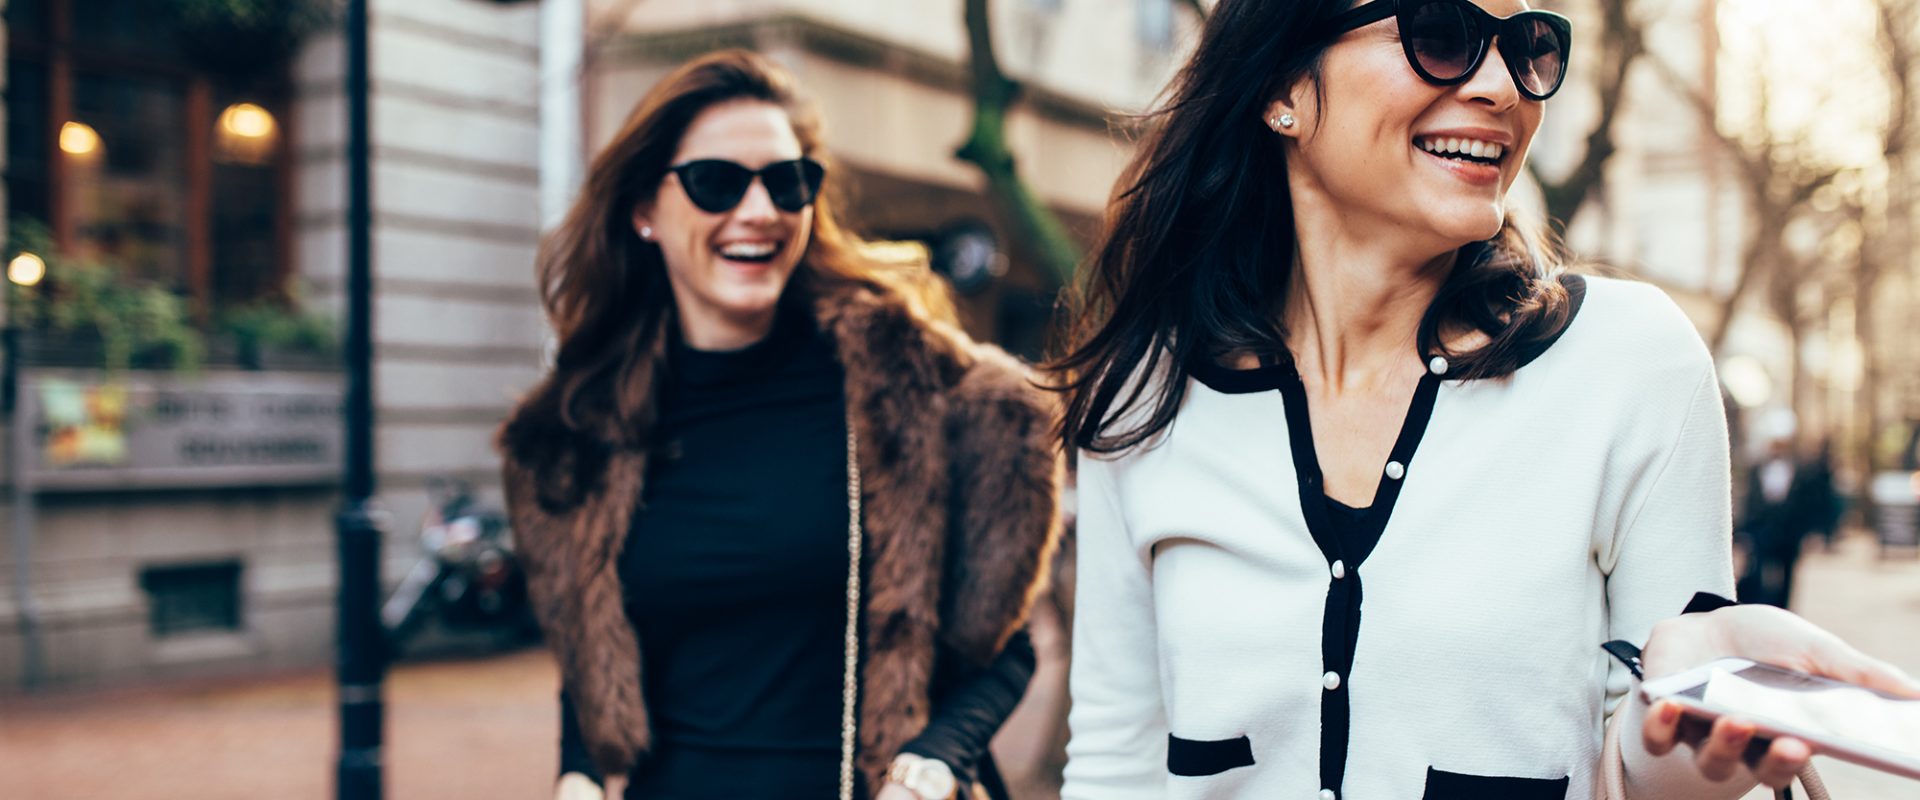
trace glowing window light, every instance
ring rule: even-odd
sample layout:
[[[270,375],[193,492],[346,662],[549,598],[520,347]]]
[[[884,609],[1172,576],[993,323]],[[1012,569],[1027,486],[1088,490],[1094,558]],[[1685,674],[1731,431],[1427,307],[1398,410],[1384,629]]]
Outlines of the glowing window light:
[[[261,106],[247,102],[239,102],[226,107],[218,117],[215,128],[215,158],[222,162],[264,166],[272,161],[277,139],[277,122],[272,114]]]
[[[59,146],[66,153],[76,156],[88,156],[97,152],[101,145],[101,139],[97,132],[90,126],[80,122],[68,121],[63,124],[59,136]]]
[[[35,286],[45,277],[46,265],[42,258],[31,252],[22,252],[9,262],[7,271],[8,279],[14,283],[23,286]]]
[[[276,123],[272,114],[260,106],[252,103],[242,102],[228,106],[219,117],[219,125],[222,130],[234,136],[249,139],[259,139],[272,136],[276,129]]]

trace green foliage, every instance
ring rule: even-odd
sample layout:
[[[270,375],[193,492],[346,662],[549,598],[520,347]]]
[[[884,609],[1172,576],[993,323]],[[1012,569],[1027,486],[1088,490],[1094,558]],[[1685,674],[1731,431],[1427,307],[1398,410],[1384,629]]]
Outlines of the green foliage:
[[[98,336],[103,350],[101,366],[114,373],[130,368],[136,356],[162,358],[171,368],[196,370],[204,360],[205,343],[181,297],[166,287],[134,278],[115,266],[89,259],[71,257],[56,250],[47,229],[36,221],[15,219],[10,225],[11,241],[7,256],[26,251],[39,255],[47,265],[45,280],[35,287],[8,287],[16,293],[14,309],[22,326],[74,333],[92,333]]]
[[[292,57],[301,41],[318,32],[335,26],[340,18],[341,0],[146,0],[154,6],[154,17],[161,28],[170,28],[194,61],[205,69],[237,76],[257,76]]]
[[[1870,465],[1877,470],[1891,470],[1903,468],[1910,453],[1907,450],[1912,440],[1913,428],[1914,423],[1896,422],[1881,429],[1874,438],[1870,461]]]
[[[194,29],[298,38],[332,24],[338,16],[339,0],[162,0],[184,26]]]
[[[325,355],[334,355],[338,344],[338,330],[330,318],[300,311],[278,302],[263,300],[234,308],[221,314],[217,326],[221,334],[232,337],[245,364],[257,363],[260,351],[264,349],[278,349]]]

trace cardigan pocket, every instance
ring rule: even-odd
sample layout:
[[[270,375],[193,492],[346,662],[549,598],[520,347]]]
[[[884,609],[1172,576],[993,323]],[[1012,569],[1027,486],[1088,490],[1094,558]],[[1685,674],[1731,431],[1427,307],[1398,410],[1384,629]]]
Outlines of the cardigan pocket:
[[[1484,800],[1489,797],[1504,800],[1565,800],[1570,786],[1570,777],[1548,779],[1483,776],[1454,773],[1428,767],[1426,787],[1422,800]]]
[[[1167,755],[1168,770],[1172,775],[1186,777],[1200,777],[1220,774],[1229,770],[1255,764],[1249,738],[1244,735],[1233,739],[1206,741],[1184,739],[1170,734]]]

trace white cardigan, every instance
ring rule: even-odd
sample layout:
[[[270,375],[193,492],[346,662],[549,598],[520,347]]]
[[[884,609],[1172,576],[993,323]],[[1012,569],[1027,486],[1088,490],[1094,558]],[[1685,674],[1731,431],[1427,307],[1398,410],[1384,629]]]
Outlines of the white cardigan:
[[[1711,357],[1683,313],[1659,289],[1643,284],[1587,277],[1585,297],[1567,331],[1543,353],[1506,379],[1463,381],[1432,376],[1431,418],[1381,484],[1399,483],[1379,545],[1359,564],[1334,567],[1309,530],[1299,483],[1282,391],[1213,388],[1195,378],[1173,425],[1153,442],[1117,456],[1079,458],[1077,591],[1069,746],[1063,800],[1261,799],[1590,798],[1605,719],[1628,692],[1632,677],[1599,648],[1614,638],[1643,644],[1654,622],[1678,614],[1697,590],[1731,596],[1728,436]],[[1625,736],[1632,780],[1661,798],[1735,797],[1743,787],[1705,785],[1689,765],[1689,750],[1655,760],[1639,748],[1637,727]],[[1364,579],[1364,603],[1346,674],[1327,669],[1322,632],[1333,632],[1335,584]],[[1322,786],[1323,752],[1346,751],[1340,786]],[[1324,715],[1336,699],[1351,712],[1350,734],[1342,741]],[[1185,775],[1169,774],[1169,736],[1197,744],[1174,744]]]

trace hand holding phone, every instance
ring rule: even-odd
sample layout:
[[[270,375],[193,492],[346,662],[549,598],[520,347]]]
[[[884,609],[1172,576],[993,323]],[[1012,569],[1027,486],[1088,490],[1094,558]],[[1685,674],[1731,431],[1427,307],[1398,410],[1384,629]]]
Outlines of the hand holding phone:
[[[1893,696],[1920,698],[1920,685],[1896,668],[1855,649],[1835,635],[1781,608],[1738,604],[1709,612],[1684,614],[1655,623],[1644,649],[1644,672],[1649,683],[1722,658],[1738,657],[1875,689]],[[1756,725],[1740,715],[1719,716],[1701,727],[1699,717],[1685,713],[1679,704],[1662,701],[1649,710],[1640,734],[1648,754],[1664,755],[1683,742],[1693,742],[1699,773],[1713,781],[1731,779],[1745,764],[1759,781],[1775,789],[1787,787],[1812,757],[1812,744],[1795,736],[1756,737]],[[1685,728],[1710,727],[1704,740],[1684,733]]]
[[[1690,714],[1707,720],[1733,716],[1754,724],[1756,738],[1790,737],[1804,741],[1818,753],[1920,780],[1920,699],[1899,697],[1867,688],[1737,658],[1729,658],[1642,684],[1641,693],[1649,703],[1664,700],[1678,704]]]

